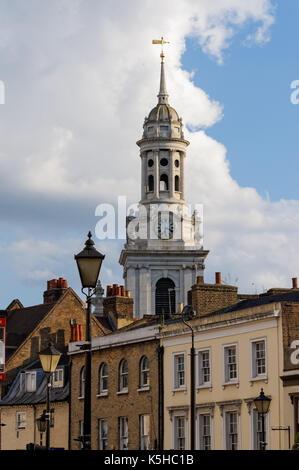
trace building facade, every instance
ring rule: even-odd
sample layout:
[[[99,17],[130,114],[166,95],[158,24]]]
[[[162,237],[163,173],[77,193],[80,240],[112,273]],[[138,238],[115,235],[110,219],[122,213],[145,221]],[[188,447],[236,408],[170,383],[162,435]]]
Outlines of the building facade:
[[[73,290],[69,287],[63,278],[48,281],[46,290],[43,295],[45,303],[25,308],[18,299],[14,300],[3,313],[6,317],[6,361],[5,380],[1,383],[0,422],[6,426],[1,426],[0,449],[25,449],[28,443],[39,443],[35,419],[39,417],[39,410],[45,408],[46,395],[43,386],[39,381],[42,375],[40,366],[36,365],[35,361],[39,362],[39,352],[48,346],[50,340],[62,354],[67,352],[69,341],[76,341],[85,337],[85,323],[86,319],[85,304]],[[52,433],[51,446],[62,448],[68,448],[69,442],[69,386],[68,379],[60,390],[56,389],[51,393],[55,395],[55,420],[56,431]],[[96,317],[92,314],[91,323],[92,336],[98,337],[107,333],[108,329],[98,321]],[[26,423],[25,427],[20,428],[17,416],[23,416]],[[27,381],[31,381],[30,390],[27,390]],[[66,368],[64,372],[64,380],[68,377]],[[34,364],[34,370],[29,369]]]
[[[194,341],[196,352],[196,448],[203,450],[252,450],[260,448],[262,437],[261,418],[254,406],[254,399],[260,394],[261,388],[271,399],[269,412],[265,418],[267,450],[287,450],[293,445],[295,433],[299,431],[298,416],[298,405],[299,380],[298,370],[299,344],[298,328],[299,320],[298,311],[299,293],[298,289],[281,294],[256,296],[257,298],[244,300],[219,311],[201,315],[200,309],[196,312],[198,317],[189,321],[194,331]],[[165,449],[190,449],[190,356],[191,336],[190,329],[179,320],[166,326],[160,333],[161,345],[164,349],[164,408],[165,426],[164,445]]]
[[[113,331],[104,337],[100,337],[92,339],[92,364],[91,405],[92,409],[91,432],[92,436],[91,445],[92,450],[110,450],[114,449],[125,450],[148,449],[161,448],[163,444],[162,431],[162,423],[163,411],[161,404],[163,399],[161,385],[161,353],[156,335],[158,330],[158,325],[153,321],[151,325],[146,321],[133,321],[133,301],[125,295],[116,295],[112,293],[104,301],[104,312],[103,323],[113,323]],[[80,449],[83,429],[84,395],[85,381],[85,356],[83,351],[79,349],[80,343],[69,343],[69,353],[72,364],[71,415],[71,449]],[[124,323],[128,324],[120,328]],[[121,293],[116,290],[116,294]]]

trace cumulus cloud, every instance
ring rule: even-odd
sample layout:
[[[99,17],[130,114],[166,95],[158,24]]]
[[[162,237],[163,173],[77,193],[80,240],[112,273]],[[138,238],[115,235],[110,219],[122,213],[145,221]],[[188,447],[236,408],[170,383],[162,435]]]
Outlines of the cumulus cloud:
[[[72,254],[79,250],[91,223],[95,226],[94,210],[101,201],[115,203],[118,195],[127,195],[129,202],[139,201],[140,193],[140,163],[136,142],[141,136],[144,117],[156,103],[159,80],[159,49],[151,44],[151,39],[160,37],[162,30],[172,44],[167,46],[167,83],[171,104],[177,109],[189,130],[185,135],[191,142],[187,159],[187,175],[190,201],[205,203],[205,248],[211,251],[207,263],[208,271],[221,270],[244,290],[252,284],[259,289],[287,283],[287,278],[295,272],[298,259],[295,234],[298,228],[298,201],[283,201],[273,203],[260,197],[254,188],[242,188],[231,178],[226,148],[203,132],[222,118],[222,105],[193,83],[192,74],[182,69],[181,60],[187,37],[195,37],[204,51],[221,64],[236,33],[244,32],[243,42],[260,45],[269,40],[275,13],[270,0],[196,0],[152,2],[83,0],[40,2],[36,0],[1,2],[0,41],[3,79],[6,86],[6,104],[0,108],[0,163],[1,167],[0,206],[2,213],[1,228],[8,227],[11,234],[11,258],[22,260],[22,266],[15,264],[14,268],[20,277],[36,282],[64,272],[75,283]],[[104,280],[121,282],[121,270],[117,263],[122,242],[107,242],[99,244],[106,257],[103,267]]]

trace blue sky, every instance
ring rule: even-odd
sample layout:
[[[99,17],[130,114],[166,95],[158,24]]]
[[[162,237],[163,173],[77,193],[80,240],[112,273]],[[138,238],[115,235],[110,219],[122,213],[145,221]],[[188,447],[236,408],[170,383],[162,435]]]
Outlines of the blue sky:
[[[224,118],[208,130],[208,134],[225,144],[228,150],[231,174],[241,186],[254,186],[263,197],[267,192],[271,200],[276,201],[280,199],[299,199],[298,170],[299,153],[298,144],[299,105],[293,105],[290,101],[290,83],[299,77],[298,54],[299,32],[298,28],[299,4],[296,0],[285,0],[276,3],[275,23],[271,29],[271,40],[261,47],[254,45],[243,47],[246,26],[234,37],[228,50],[224,52],[224,65],[218,65],[216,59],[202,52],[197,39],[186,39],[186,49],[182,62],[187,71],[195,71],[194,80],[196,85],[200,86],[213,98],[221,102],[224,107]],[[253,23],[248,22],[247,29],[249,33]]]
[[[213,283],[215,271],[221,271],[223,279],[237,284],[242,292],[260,292],[270,287],[289,286],[291,277],[299,275],[299,244],[298,146],[297,132],[299,105],[290,104],[291,82],[299,78],[297,45],[299,41],[298,22],[299,4],[294,0],[275,1],[267,0],[185,0],[175,3],[171,0],[160,1],[158,10],[153,2],[132,0],[124,6],[123,0],[104,1],[92,0],[52,0],[48,2],[33,0],[0,1],[0,78],[6,85],[6,104],[0,106],[0,260],[0,288],[1,308],[5,308],[13,298],[18,298],[26,305],[40,303],[47,280],[63,276],[76,291],[80,292],[79,279],[73,257],[82,247],[88,231],[96,226],[95,207],[102,202],[115,203],[118,195],[126,195],[129,203],[140,200],[140,161],[136,141],[141,137],[144,118],[156,104],[159,81],[159,49],[150,42],[163,34],[171,43],[166,48],[166,73],[170,102],[183,118],[190,143],[186,161],[186,188],[189,202],[204,204],[204,247],[210,251],[206,264],[206,280]],[[103,284],[123,283],[122,270],[118,263],[123,240],[95,240],[98,249],[106,255],[101,274]]]

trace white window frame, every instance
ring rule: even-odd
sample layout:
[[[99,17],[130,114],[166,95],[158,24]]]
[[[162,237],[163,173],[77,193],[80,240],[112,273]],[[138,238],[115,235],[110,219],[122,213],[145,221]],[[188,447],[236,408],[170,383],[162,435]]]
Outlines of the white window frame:
[[[108,420],[104,418],[102,418],[98,420],[98,424],[99,440],[99,450],[108,450]],[[106,437],[104,437],[102,433],[104,422],[106,425]],[[104,446],[104,442],[105,444],[105,449]]]
[[[64,383],[64,368],[60,367],[56,369],[52,375],[52,384],[53,388],[58,388],[63,387]],[[57,377],[58,375],[58,379]]]
[[[108,365],[106,362],[102,362],[100,365],[99,372],[99,378],[98,391],[98,395],[96,396],[106,396],[108,395],[108,391],[109,383],[108,385],[109,376],[109,372]],[[107,378],[107,388],[104,388],[103,385],[103,379]],[[103,371],[105,365],[107,368],[107,375],[103,375]]]
[[[209,416],[210,420],[210,450],[214,450],[214,419],[213,412],[211,412],[211,409],[207,409],[203,408],[198,411],[197,416],[197,449],[200,450],[204,450],[202,447],[202,428],[201,424],[202,422],[202,418],[205,416]]]
[[[228,344],[223,344],[222,347],[222,352],[223,372],[223,386],[233,384],[239,384],[239,358],[238,343],[232,343]],[[233,347],[237,348],[236,349],[236,373],[237,377],[230,380],[227,376],[226,352],[226,349],[231,348]]]
[[[120,361],[118,372],[119,374],[119,389],[118,393],[126,393],[128,392],[129,376],[129,367],[128,362],[125,358]],[[122,369],[125,362],[126,362],[127,366],[127,372],[122,372]],[[123,384],[123,379],[125,376],[127,377],[126,382],[127,380],[127,384],[125,387]]]
[[[149,388],[150,386],[150,363],[148,358],[145,354],[141,359],[140,361],[139,380],[140,384],[139,385],[140,389]],[[148,368],[144,368],[143,365],[143,363],[145,359],[148,361]],[[147,383],[144,383],[144,373],[147,373],[148,380]]]
[[[16,428],[18,431],[21,430],[25,430],[27,425],[26,418],[26,412],[19,411],[17,412],[16,413]]]
[[[139,449],[142,450],[150,450],[150,414],[144,414],[139,416]],[[148,421],[148,426],[146,426],[146,421]]]
[[[197,382],[197,388],[211,388],[212,386],[212,368],[211,351],[211,347],[208,347],[199,349],[196,350],[197,364],[196,370]],[[201,373],[200,375],[201,367],[201,356],[203,352],[208,352],[209,354],[209,363],[210,375],[210,379],[208,382],[204,382],[201,378]]]
[[[26,371],[25,374],[25,391],[31,393],[36,391],[36,371]],[[31,386],[28,387],[28,382],[30,376],[31,378]]]
[[[173,415],[172,419],[173,425],[173,450],[179,450],[178,446],[177,445],[178,438],[176,430],[176,425],[178,418],[183,419],[184,425],[184,439],[185,445],[184,449],[180,449],[183,450],[188,450],[188,421],[185,413],[179,412],[178,412]]]
[[[268,374],[267,353],[267,340],[266,336],[261,338],[255,338],[250,340],[250,381],[265,380],[269,379],[268,378]],[[265,373],[261,374],[257,374],[256,367],[255,344],[260,342],[264,342],[265,348]]]
[[[128,450],[129,446],[128,434],[128,417],[119,417],[118,422],[119,445],[119,450]],[[124,440],[127,440],[126,447],[124,447]],[[126,430],[126,434],[121,432],[123,429]]]
[[[241,450],[241,434],[240,417],[240,413],[238,409],[234,408],[228,408],[224,410],[223,415],[223,446],[224,450],[230,450],[232,449],[228,449],[227,442],[228,437],[227,434],[227,415],[231,413],[235,413],[237,417],[237,450]]]
[[[172,357],[173,385],[173,392],[176,391],[182,391],[180,390],[186,391],[187,389],[187,380],[186,374],[187,376],[186,361],[186,352],[184,351],[182,352],[177,352],[173,353]],[[179,386],[176,373],[177,371],[177,366],[176,368],[177,361],[177,357],[179,356],[183,356],[184,358],[184,384]]]
[[[85,366],[82,366],[80,370],[80,374],[79,391],[79,399],[83,399],[85,395],[85,385],[86,377],[85,370]]]
[[[79,420],[79,437],[82,438],[83,438],[84,434],[84,422],[83,420]],[[83,440],[84,439],[80,440],[79,445],[80,449],[83,449]]]

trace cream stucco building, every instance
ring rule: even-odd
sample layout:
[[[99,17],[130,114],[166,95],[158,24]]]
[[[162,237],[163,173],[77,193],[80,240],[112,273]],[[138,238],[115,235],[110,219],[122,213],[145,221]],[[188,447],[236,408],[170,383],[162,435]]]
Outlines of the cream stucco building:
[[[295,292],[265,296],[241,301],[219,312],[211,313],[189,321],[194,331],[194,342],[196,350],[196,449],[247,449],[259,449],[262,437],[261,430],[261,416],[257,413],[253,401],[263,388],[265,394],[271,398],[270,410],[265,419],[266,449],[288,449],[293,444],[295,433],[299,431],[298,421],[299,372],[298,368],[299,344],[298,318],[299,293]],[[164,416],[165,422],[164,449],[190,449],[190,359],[191,331],[179,319],[165,327],[160,334],[161,344],[164,348]],[[290,304],[296,311],[289,313]],[[289,304],[290,295],[296,296]]]

